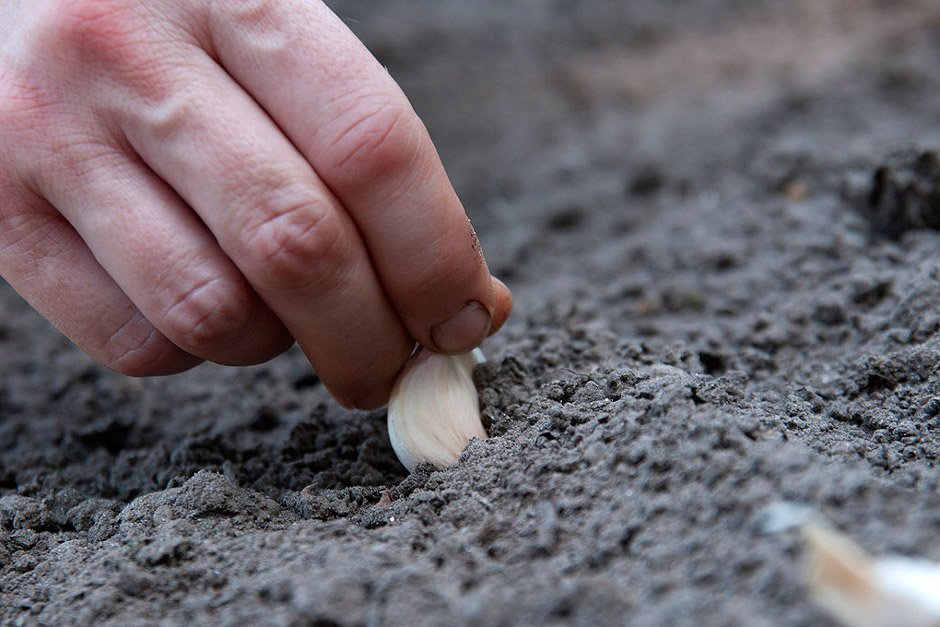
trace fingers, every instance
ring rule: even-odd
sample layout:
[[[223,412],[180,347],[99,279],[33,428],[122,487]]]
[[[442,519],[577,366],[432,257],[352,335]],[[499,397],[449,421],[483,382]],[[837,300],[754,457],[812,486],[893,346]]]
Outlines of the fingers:
[[[25,193],[14,195],[9,189],[0,191],[0,205],[5,208],[0,214],[0,274],[37,310],[95,360],[121,373],[134,376],[171,374],[189,369],[202,361],[177,347],[153,327],[95,260],[74,230],[48,203]]]
[[[385,403],[397,373],[412,351],[414,342],[385,296],[355,225],[306,161],[251,98],[203,54],[199,59],[183,59],[166,81],[177,81],[171,98],[120,111],[119,120],[126,137],[143,159],[184,198],[213,234],[222,249],[299,342],[330,392],[343,404],[368,409]]]
[[[425,130],[394,82],[322,3],[305,0],[247,0],[152,3],[153,11],[141,11],[142,4],[104,1],[72,3],[40,33],[54,63],[27,62],[25,75],[40,83],[36,110],[49,115],[51,124],[30,125],[23,137],[42,136],[29,168],[36,185],[72,226],[51,214],[56,236],[81,253],[80,267],[96,279],[84,287],[106,294],[108,310],[124,313],[119,330],[192,364],[194,355],[233,364],[265,360],[296,337],[331,392],[346,406],[372,407],[384,402],[398,370],[410,354],[415,338],[438,352],[463,352],[501,325],[512,303],[507,289],[490,277],[475,237]],[[83,337],[98,338],[96,328],[115,326],[107,315],[83,328],[50,295],[44,281],[15,278],[41,307]],[[77,110],[98,116],[69,127]],[[228,68],[228,76],[204,50]],[[203,48],[182,33],[185,27]]]
[[[212,11],[208,18],[211,43],[222,64],[259,102],[302,153],[352,217],[367,246],[380,281],[411,335],[433,350],[450,353],[463,352],[479,344],[500,317],[505,320],[506,294],[497,296],[477,240],[426,131],[397,85],[347,28],[322,3],[303,0],[207,3]]]
[[[168,338],[185,351],[202,358],[229,365],[245,365],[263,362],[286,350],[293,342],[288,332],[222,252],[210,234],[177,195],[143,165],[113,147],[88,143],[66,149],[71,157],[53,156],[37,180],[38,189],[62,214],[78,232],[99,263],[149,321]]]

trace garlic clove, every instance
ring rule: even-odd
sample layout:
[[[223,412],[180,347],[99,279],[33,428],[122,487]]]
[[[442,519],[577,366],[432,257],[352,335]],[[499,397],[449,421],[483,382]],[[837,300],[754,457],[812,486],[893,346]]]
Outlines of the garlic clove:
[[[841,624],[851,627],[937,627],[940,622],[940,565],[916,558],[896,556],[872,557],[847,537],[824,525],[810,524],[803,528],[809,550],[809,569],[808,584],[813,597],[819,606]]]
[[[485,359],[479,348],[465,355],[447,356],[420,349],[404,367],[393,389],[388,407],[388,431],[393,448],[402,464],[410,471],[421,462],[427,461],[440,468],[454,465],[471,437],[483,439],[487,437],[481,421],[478,396],[472,377],[474,368]]]

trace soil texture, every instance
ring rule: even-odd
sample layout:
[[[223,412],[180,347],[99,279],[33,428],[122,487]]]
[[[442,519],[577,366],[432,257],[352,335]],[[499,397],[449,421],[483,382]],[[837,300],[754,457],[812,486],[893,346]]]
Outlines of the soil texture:
[[[398,80],[427,124],[479,234],[491,268],[515,291],[516,311],[504,330],[485,344],[489,359],[476,373],[490,439],[471,442],[455,469],[405,472],[391,452],[383,412],[350,414],[333,403],[297,349],[262,366],[238,369],[204,365],[184,375],[148,380],[126,379],[93,364],[2,284],[0,306],[0,624],[552,625],[829,625],[803,587],[804,554],[797,530],[768,533],[767,513],[782,502],[811,507],[872,552],[940,557],[940,162],[940,6],[932,0],[751,1],[549,0],[337,0],[330,3]]]

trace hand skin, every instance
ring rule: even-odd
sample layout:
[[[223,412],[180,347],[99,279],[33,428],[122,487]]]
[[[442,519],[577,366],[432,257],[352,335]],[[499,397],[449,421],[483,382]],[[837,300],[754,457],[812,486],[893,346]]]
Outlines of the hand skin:
[[[501,326],[511,310],[510,292],[489,274],[477,240],[426,131],[398,86],[345,25],[318,0],[5,0],[0,3],[0,274],[32,305],[96,361],[134,377],[182,372],[205,360],[232,365],[263,363],[298,342],[330,392],[344,407],[372,408],[385,404],[396,375],[418,342],[440,353],[468,351]]]

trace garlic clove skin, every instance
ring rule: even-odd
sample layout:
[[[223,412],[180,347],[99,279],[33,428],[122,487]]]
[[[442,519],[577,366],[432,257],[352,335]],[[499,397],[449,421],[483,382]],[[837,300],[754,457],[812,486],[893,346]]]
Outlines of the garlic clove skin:
[[[389,434],[393,449],[401,462],[411,472],[420,462],[429,462],[438,468],[453,467],[471,438],[487,439],[481,420],[478,395],[472,378],[474,367],[486,360],[479,349],[463,355],[449,356],[437,354],[422,348],[405,365],[392,391],[387,413]]]

